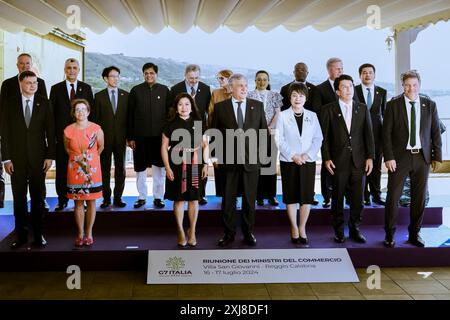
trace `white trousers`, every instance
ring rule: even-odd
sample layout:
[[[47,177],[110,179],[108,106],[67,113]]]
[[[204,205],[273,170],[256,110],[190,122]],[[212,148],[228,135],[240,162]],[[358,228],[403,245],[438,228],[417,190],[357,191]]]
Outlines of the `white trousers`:
[[[152,168],[153,189],[152,192],[154,199],[164,199],[164,191],[165,177],[166,175],[164,167],[158,167],[153,165]],[[139,172],[136,172],[136,177],[137,177],[136,181],[137,189],[139,194],[138,199],[142,200],[146,199],[148,194],[147,181],[147,170]]]

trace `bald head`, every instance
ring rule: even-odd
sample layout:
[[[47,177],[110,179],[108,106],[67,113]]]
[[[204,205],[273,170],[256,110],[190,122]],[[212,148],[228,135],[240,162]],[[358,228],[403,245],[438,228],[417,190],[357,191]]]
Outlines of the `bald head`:
[[[301,62],[300,62],[295,65],[293,73],[296,80],[297,81],[301,82],[305,82],[309,72],[308,69],[308,67],[305,63]]]

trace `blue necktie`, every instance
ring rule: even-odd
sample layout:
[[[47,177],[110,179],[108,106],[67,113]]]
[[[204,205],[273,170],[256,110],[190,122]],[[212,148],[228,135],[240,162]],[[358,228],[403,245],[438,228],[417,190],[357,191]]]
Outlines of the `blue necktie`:
[[[243,129],[244,123],[243,115],[241,107],[242,101],[238,101],[237,103],[238,105],[237,114],[237,118],[238,128]]]
[[[368,87],[367,89],[368,92],[367,97],[367,106],[370,111],[371,108],[373,103],[372,98],[371,90]]]

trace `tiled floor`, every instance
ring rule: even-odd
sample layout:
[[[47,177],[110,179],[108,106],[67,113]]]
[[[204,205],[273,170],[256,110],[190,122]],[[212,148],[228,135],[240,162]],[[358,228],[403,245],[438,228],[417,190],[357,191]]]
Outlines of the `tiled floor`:
[[[67,290],[66,282],[69,275],[61,272],[4,273],[0,273],[0,299],[134,299],[171,300],[195,299],[232,300],[236,299],[251,300],[362,300],[377,300],[381,299],[394,300],[450,300],[450,268],[413,268],[391,269],[387,268],[381,270],[381,289],[369,289],[366,284],[370,275],[363,269],[357,269],[360,283],[327,284],[228,284],[220,285],[216,284],[206,285],[147,285],[145,272],[81,272],[81,290]],[[418,272],[433,272],[428,278],[424,279]]]

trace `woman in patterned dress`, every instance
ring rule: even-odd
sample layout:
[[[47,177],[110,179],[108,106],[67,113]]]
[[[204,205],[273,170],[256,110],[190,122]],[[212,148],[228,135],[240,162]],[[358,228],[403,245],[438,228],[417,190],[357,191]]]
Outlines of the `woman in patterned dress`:
[[[71,112],[75,122],[64,129],[64,143],[65,149],[69,156],[67,180],[68,188],[68,198],[73,199],[75,203],[74,213],[78,230],[78,234],[75,242],[75,246],[80,247],[84,245],[90,246],[94,243],[92,232],[96,214],[96,205],[95,200],[102,197],[102,178],[100,162],[100,154],[104,147],[104,135],[100,126],[87,120],[91,109],[88,101],[81,99],[75,99],[72,103]],[[86,218],[85,218],[84,201],[87,205]]]
[[[261,70],[256,73],[255,77],[256,89],[248,93],[248,98],[254,99],[263,102],[265,114],[270,136],[268,147],[267,156],[271,157],[272,161],[276,161],[278,151],[271,150],[272,146],[275,150],[274,136],[273,134],[282,104],[282,97],[278,92],[272,91],[271,92],[269,75],[267,71]],[[260,174],[258,181],[257,194],[257,205],[261,206],[264,205],[264,199],[268,199],[269,204],[273,206],[278,206],[279,204],[276,198],[276,193],[277,175],[275,171],[273,174]],[[272,163],[271,164],[276,168],[276,164]],[[271,167],[268,165],[264,166],[265,167]]]
[[[175,99],[174,103],[169,112],[168,120],[163,129],[162,145],[161,153],[166,172],[166,186],[165,199],[174,201],[174,212],[178,229],[178,237],[177,242],[179,247],[196,246],[196,224],[199,210],[198,201],[201,197],[201,186],[207,178],[208,170],[207,164],[208,154],[208,145],[204,130],[199,130],[202,125],[199,113],[192,96],[186,93],[181,93]],[[184,210],[184,204],[186,200],[188,203],[188,215],[190,223],[187,240],[187,242],[183,226]]]

